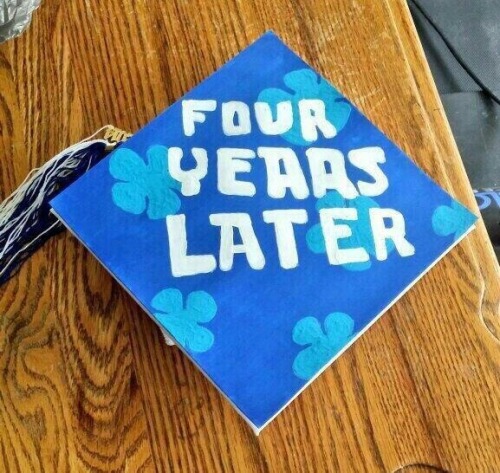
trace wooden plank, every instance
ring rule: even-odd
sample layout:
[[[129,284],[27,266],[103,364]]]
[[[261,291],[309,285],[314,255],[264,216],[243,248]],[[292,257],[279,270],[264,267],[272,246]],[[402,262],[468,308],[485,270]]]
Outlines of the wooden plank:
[[[27,263],[16,278],[0,290],[0,471],[122,471],[131,464],[134,470],[142,466],[153,466],[142,393],[139,388],[129,341],[128,324],[123,317],[128,300],[94,259],[73,239],[61,235],[48,244]],[[8,103],[2,115],[1,192],[3,197],[20,183],[29,170],[85,135],[81,96],[75,78],[66,24],[63,19],[60,1],[45,2],[27,35],[1,47],[2,103]]]
[[[498,457],[500,408],[498,398],[500,274],[484,228],[481,224],[257,438],[221,396],[177,349],[165,347],[158,329],[99,265],[70,235],[60,235],[44,247],[0,293],[0,469],[8,471],[81,470],[234,471],[426,471],[431,467],[453,471],[499,471]],[[404,0],[275,1],[203,0],[162,2],[158,1],[110,0],[106,2],[45,0],[27,34],[0,47],[0,197],[5,197],[32,167],[108,122],[133,132],[269,28],[274,30],[296,51],[334,83],[426,171],[454,195],[475,208],[474,201]]]

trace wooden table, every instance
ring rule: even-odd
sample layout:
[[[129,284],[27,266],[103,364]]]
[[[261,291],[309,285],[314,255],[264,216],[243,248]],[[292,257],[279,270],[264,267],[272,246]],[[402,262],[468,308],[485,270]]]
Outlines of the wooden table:
[[[500,341],[500,274],[482,222],[475,231],[465,239],[257,438],[229,405],[177,349],[167,347],[155,325],[82,246],[66,232],[45,245],[0,292],[0,471],[9,471],[231,471],[348,471],[429,471],[500,472]],[[274,30],[293,48],[344,92],[434,179],[477,212],[476,205],[406,5],[403,0],[271,0],[169,1],[157,0],[44,0],[27,34],[0,47],[0,198],[4,198],[21,182],[28,171],[107,122],[135,131],[269,28]],[[427,196],[415,195],[416,203]]]

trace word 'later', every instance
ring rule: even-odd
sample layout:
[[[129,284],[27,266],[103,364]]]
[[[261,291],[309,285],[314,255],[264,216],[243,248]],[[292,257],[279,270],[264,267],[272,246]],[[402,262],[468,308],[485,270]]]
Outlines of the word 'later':
[[[244,254],[250,267],[255,270],[262,270],[266,264],[266,259],[254,229],[250,215],[246,213],[214,213],[209,216],[209,221],[212,226],[219,227],[220,241],[218,260],[211,254],[188,254],[188,238],[186,228],[186,218],[185,214],[171,215],[166,218],[172,276],[179,277],[213,272],[218,267],[223,271],[231,271],[235,254]],[[327,257],[330,265],[340,265],[367,262],[371,258],[364,247],[341,248],[340,241],[353,236],[352,228],[348,223],[359,219],[356,208],[327,208],[319,210],[320,221],[325,243]],[[395,248],[402,257],[412,256],[415,252],[413,245],[405,238],[405,222],[402,214],[395,209],[371,208],[369,213],[376,259],[380,261],[386,260],[388,255],[387,241],[391,239]],[[281,209],[263,211],[263,222],[273,225],[280,264],[283,269],[291,269],[299,266],[299,261],[294,226],[308,223],[308,215],[306,209]],[[388,220],[392,223],[389,227],[385,224]]]

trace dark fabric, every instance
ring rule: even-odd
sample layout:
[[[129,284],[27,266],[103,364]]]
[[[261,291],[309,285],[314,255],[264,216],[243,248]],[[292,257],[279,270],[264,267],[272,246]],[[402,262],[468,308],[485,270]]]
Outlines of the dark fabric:
[[[500,107],[481,92],[467,92],[463,93],[444,94],[441,98],[456,141],[473,188],[500,187]]]
[[[467,63],[488,87],[496,92],[500,92],[500,0],[419,0],[419,2],[432,17],[442,31]],[[457,62],[434,30],[410,0],[408,2],[438,89],[441,94],[457,92],[476,91],[481,90],[468,76]]]
[[[484,220],[497,255],[500,261],[500,207],[499,203],[500,179],[500,106],[490,99],[472,79],[453,56],[439,35],[413,3],[409,0],[408,2],[448,118],[472,186],[476,192],[476,196]],[[500,96],[500,0],[419,0],[420,5],[424,8],[462,58],[486,86]],[[485,198],[489,198],[489,205],[485,205]]]

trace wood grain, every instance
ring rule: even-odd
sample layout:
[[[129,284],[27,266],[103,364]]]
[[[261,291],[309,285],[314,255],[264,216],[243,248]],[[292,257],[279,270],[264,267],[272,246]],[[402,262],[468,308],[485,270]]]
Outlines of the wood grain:
[[[279,471],[500,472],[500,283],[500,273],[483,225],[465,239],[257,438],[221,396],[177,349],[166,347],[157,328],[90,255],[68,234],[59,235],[42,248],[7,285],[0,288],[0,471]],[[106,123],[134,131],[268,29],[273,29],[297,52],[334,83],[429,174],[454,195],[478,211],[404,0],[271,1],[261,0],[172,1],[148,0],[44,0],[27,34],[0,47],[0,198],[4,198],[20,183],[29,170]]]

